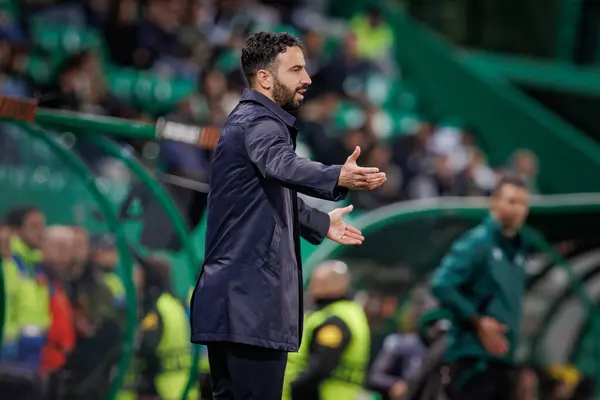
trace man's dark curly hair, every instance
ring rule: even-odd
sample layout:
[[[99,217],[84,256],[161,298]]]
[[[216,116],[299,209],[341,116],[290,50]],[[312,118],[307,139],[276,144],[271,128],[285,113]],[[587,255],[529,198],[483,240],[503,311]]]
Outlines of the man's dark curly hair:
[[[303,48],[302,42],[297,38],[287,33],[258,32],[252,35],[246,40],[244,48],[242,49],[241,60],[242,69],[246,78],[251,85],[258,70],[272,68],[278,55],[287,51],[287,47],[299,47]]]

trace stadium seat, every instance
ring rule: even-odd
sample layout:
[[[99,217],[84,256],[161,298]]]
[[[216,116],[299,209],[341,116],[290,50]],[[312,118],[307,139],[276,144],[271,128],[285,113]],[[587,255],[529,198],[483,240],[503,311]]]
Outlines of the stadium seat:
[[[33,24],[32,31],[32,41],[34,46],[49,53],[54,57],[59,58],[85,50],[94,50],[99,52],[103,52],[103,41],[100,35],[93,29],[68,26],[51,25],[39,23]]]

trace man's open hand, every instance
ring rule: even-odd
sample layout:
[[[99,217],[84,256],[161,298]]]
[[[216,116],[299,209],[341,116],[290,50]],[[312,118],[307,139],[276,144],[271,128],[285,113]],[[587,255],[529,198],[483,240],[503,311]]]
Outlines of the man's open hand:
[[[360,147],[357,146],[354,151],[347,159],[341,170],[338,180],[338,186],[354,190],[372,190],[382,185],[387,180],[385,172],[379,172],[379,168],[369,167],[359,167],[356,162],[360,154]]]
[[[506,354],[509,349],[508,342],[505,336],[508,328],[493,318],[489,317],[482,317],[477,320],[476,327],[477,335],[483,346],[487,352],[493,355],[502,356]]]
[[[330,221],[330,226],[327,234],[327,238],[338,243],[345,245],[361,245],[364,239],[359,230],[353,227],[348,225],[343,221],[342,216],[351,212],[354,207],[351,205],[343,208],[337,208],[329,213]]]

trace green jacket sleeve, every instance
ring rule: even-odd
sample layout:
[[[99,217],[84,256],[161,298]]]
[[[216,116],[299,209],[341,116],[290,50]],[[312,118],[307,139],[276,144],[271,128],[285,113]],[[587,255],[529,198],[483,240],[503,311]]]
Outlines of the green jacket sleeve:
[[[481,264],[483,260],[483,256],[482,245],[468,236],[458,240],[454,243],[451,250],[443,259],[440,265],[434,275],[432,283],[432,291],[439,301],[443,308],[448,308],[460,320],[466,320],[477,315],[478,311],[475,304],[465,297],[461,289],[465,285],[469,285],[474,273]]]

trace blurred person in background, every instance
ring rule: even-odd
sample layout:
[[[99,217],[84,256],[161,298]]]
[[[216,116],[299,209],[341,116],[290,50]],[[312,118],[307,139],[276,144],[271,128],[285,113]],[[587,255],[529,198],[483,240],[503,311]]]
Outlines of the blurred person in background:
[[[41,265],[42,257],[41,248],[45,230],[45,217],[39,209],[33,206],[18,206],[8,211],[5,216],[6,225],[12,234],[10,241],[10,258],[3,263],[4,280],[6,291],[5,335],[2,356],[0,360],[0,392],[8,398],[16,398],[38,400],[42,395],[41,362],[42,352],[51,319],[49,307],[49,289],[46,277]]]
[[[26,46],[19,42],[15,42],[3,34],[2,28],[0,26],[0,93],[9,96],[23,97],[27,96],[31,89],[31,82],[23,75],[23,64],[27,50]],[[0,20],[6,14],[0,10]]]
[[[418,323],[419,327],[418,330],[421,340],[427,348],[427,352],[421,361],[421,366],[418,373],[411,376],[407,381],[407,390],[403,400],[442,400],[446,398],[444,394],[444,380],[446,376],[444,369],[443,359],[448,345],[447,333],[451,326],[451,316],[445,309],[433,308],[422,313]]]
[[[377,62],[388,57],[391,53],[394,42],[394,38],[392,28],[385,20],[381,10],[376,5],[370,5],[364,14],[360,14],[349,21],[350,28],[356,37],[358,53],[362,58],[372,61]]]
[[[529,150],[523,149],[518,149],[513,154],[509,165],[507,169],[508,173],[518,176],[526,182],[529,191],[533,194],[539,194],[539,189],[537,184],[538,164],[538,160],[534,153]]]
[[[369,373],[367,383],[368,387],[381,393],[385,399],[402,400],[408,391],[408,380],[418,374],[421,368],[421,363],[427,351],[427,343],[416,328],[422,314],[438,305],[430,296],[420,292],[416,292],[411,301],[411,311],[412,329],[407,333],[393,333],[385,339],[381,350],[375,359]]]
[[[222,110],[225,115],[229,114],[237,104],[239,98],[239,94],[229,88],[228,81],[222,72],[214,69],[206,69],[200,76],[197,91],[183,100],[178,104],[176,109],[168,118],[178,122],[198,125],[202,126],[215,124],[220,121],[215,121],[213,113],[211,113],[211,107],[216,107]]]
[[[60,400],[62,396],[62,383],[59,374],[75,345],[75,330],[71,305],[63,283],[68,281],[72,261],[74,246],[74,237],[73,230],[66,226],[51,226],[46,229],[42,246],[43,260],[41,264],[46,277],[49,288],[50,299],[49,304],[51,316],[51,320],[47,335],[47,339],[42,350],[41,361],[41,370],[42,376],[49,378],[47,400]]]
[[[373,191],[353,192],[350,195],[351,201],[358,209],[367,210],[372,210],[399,201],[403,199],[402,182],[402,176],[399,167],[391,163],[392,153],[388,146],[382,143],[376,143],[368,151],[365,162],[386,172],[389,177],[388,182],[383,186]]]
[[[6,327],[8,334],[5,340],[5,344],[9,351],[3,352],[3,358],[12,358],[26,364],[33,370],[38,370],[41,351],[50,322],[49,301],[49,291],[40,267],[42,259],[41,247],[45,230],[45,216],[37,207],[25,205],[16,207],[8,211],[5,217],[6,224],[12,234],[10,238],[10,260],[3,265],[7,302],[6,321]]]
[[[77,337],[76,347],[69,358],[65,367],[70,373],[66,383],[67,399],[77,399],[81,398],[100,399],[104,397],[110,381],[110,371],[116,364],[120,355],[122,335],[125,322],[125,293],[123,285],[116,273],[118,257],[113,236],[105,234],[93,237],[89,259],[82,263],[85,252],[81,251],[71,263],[73,273],[68,284],[74,314]],[[76,240],[85,248],[87,244],[87,234],[79,228],[73,228]],[[78,264],[77,269],[72,266]]]
[[[362,149],[367,150],[369,146],[362,141],[362,132],[355,133],[354,131],[350,131],[342,137],[332,137],[331,133],[336,131],[334,120],[335,113],[340,103],[340,96],[332,91],[324,94],[320,95],[309,102],[301,110],[296,125],[303,138],[303,141],[310,147],[316,161],[318,161],[328,165],[332,164],[343,163],[347,155],[348,151],[353,151],[358,145]],[[359,136],[360,139],[344,141],[345,137],[354,137]]]
[[[435,155],[428,149],[428,144],[435,131],[435,124],[428,121],[421,121],[413,134],[403,135],[394,140],[391,146],[392,152],[392,162],[400,168],[402,179],[403,189],[406,194],[406,198],[417,199],[431,197],[436,190],[431,176],[435,168]]]
[[[148,52],[138,47],[138,42],[137,37],[139,28],[138,19],[140,12],[140,6],[138,0],[112,0],[109,11],[109,17],[107,23],[103,29],[104,36],[106,40],[109,56],[112,61],[120,65],[145,69],[150,66],[150,56]]]
[[[165,260],[153,257],[140,258],[140,267],[136,268],[134,276],[139,298],[141,337],[123,389],[118,396],[118,400],[155,400],[180,400],[190,374],[192,346],[189,340],[189,324],[184,305],[172,295],[170,266]],[[193,387],[188,396],[188,400],[199,399],[198,387]]]
[[[514,376],[514,364],[521,324],[522,306],[526,277],[525,265],[526,249],[519,231],[529,212],[529,195],[525,182],[517,177],[505,177],[495,187],[490,203],[490,215],[483,223],[466,233],[454,243],[449,253],[444,257],[435,273],[432,283],[432,290],[442,306],[453,313],[453,326],[449,337],[451,341],[445,355],[445,361],[449,364],[448,379],[445,383],[446,394],[451,400],[490,399],[504,400],[515,397]]]
[[[72,261],[68,281],[72,281],[81,277],[85,270],[89,261],[90,253],[90,240],[89,235],[86,229],[78,226],[72,226],[73,236],[73,242]]]
[[[347,265],[340,261],[328,261],[316,268],[312,275],[309,289],[310,297],[316,309],[306,314],[302,342],[298,353],[290,353],[285,373],[283,398],[293,400],[315,400],[356,399],[361,392],[367,371],[370,354],[370,329],[363,306],[352,300],[350,292],[350,277]]]
[[[494,172],[488,165],[485,156],[481,150],[474,148],[469,150],[469,157],[467,166],[456,176],[453,193],[459,196],[485,196],[490,194],[496,183],[496,176]]]
[[[306,68],[309,75],[313,76],[318,73],[323,66],[323,62],[327,61],[323,59],[324,55],[323,49],[324,41],[324,34],[315,29],[308,28],[304,31],[303,38],[303,42],[305,46],[305,52]],[[307,99],[311,99],[310,95]]]
[[[183,53],[183,46],[179,40],[178,33],[179,27],[183,20],[184,0],[149,0],[145,5],[145,11],[140,21],[139,29],[137,39],[139,48],[147,53],[152,65],[161,58],[177,57],[178,55]]]
[[[319,70],[317,74],[313,76],[313,84],[311,87],[312,95],[317,96],[325,92],[332,92],[340,94],[363,105],[368,105],[369,102],[360,90],[354,90],[352,86],[346,85],[350,78],[363,82],[368,75],[376,70],[376,67],[370,62],[361,57],[358,51],[358,39],[354,33],[348,32],[343,40],[341,51]]]
[[[116,240],[112,234],[102,234],[92,237],[91,244],[90,260],[92,268],[94,268],[99,275],[101,279],[109,289],[117,309],[121,309],[124,307],[125,295],[125,290],[122,282],[117,273],[119,262],[119,258],[116,246]]]

